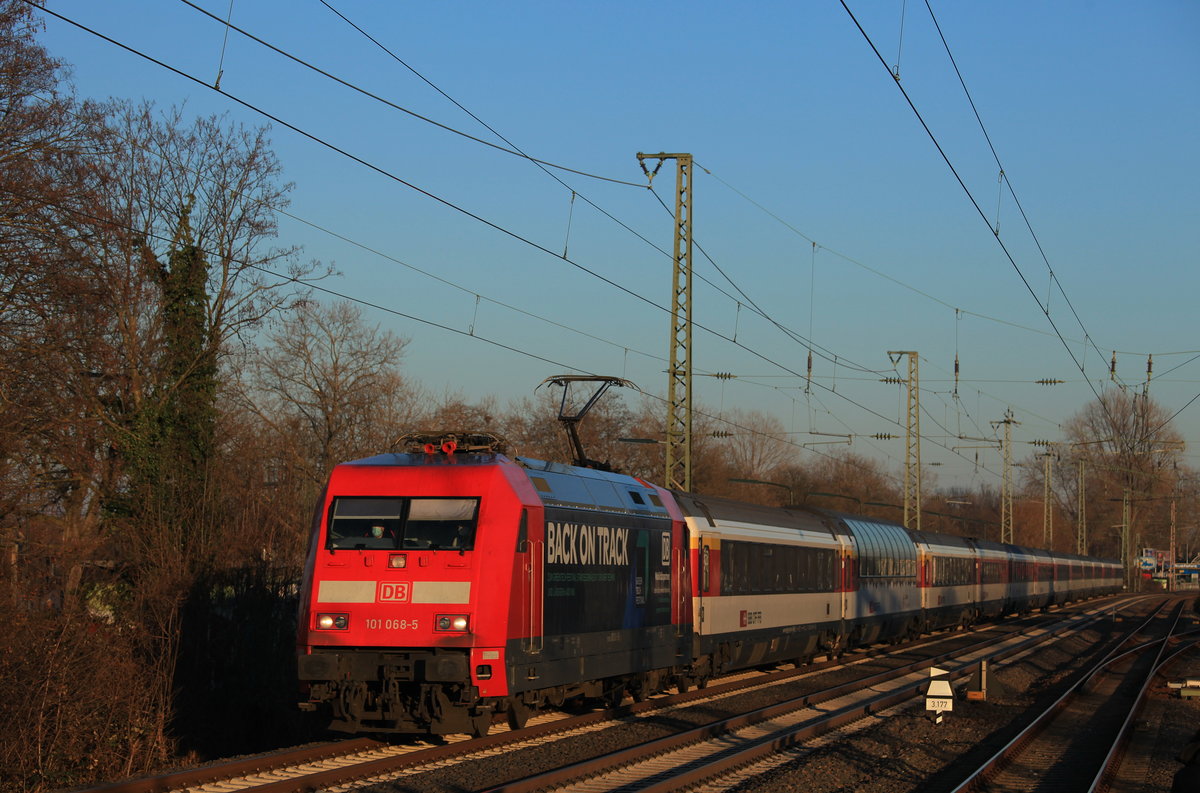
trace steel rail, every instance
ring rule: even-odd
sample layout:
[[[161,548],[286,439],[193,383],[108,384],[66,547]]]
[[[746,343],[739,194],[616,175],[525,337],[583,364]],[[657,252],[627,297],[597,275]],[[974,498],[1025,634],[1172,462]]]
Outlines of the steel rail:
[[[307,762],[315,762],[371,750],[386,745],[379,741],[367,738],[358,738],[299,749],[288,749],[224,763],[213,764],[200,768],[114,783],[78,792],[83,793],[159,793],[207,784],[227,779],[268,772],[290,765]]]
[[[368,738],[356,738],[299,749],[285,749],[256,756],[177,772],[117,782],[80,790],[75,793],[165,793],[247,776],[274,772],[295,765],[334,759],[390,746],[386,742]],[[863,653],[844,657],[842,661],[829,660],[791,670],[781,670],[763,675],[708,687],[685,693],[568,718],[518,731],[498,733],[473,741],[461,743],[474,749],[487,748],[513,740],[518,734],[521,740],[536,739],[564,730],[576,728],[607,719],[624,717],[705,697],[718,696],[745,688],[783,681],[790,677],[832,667],[844,662],[865,659],[869,655]],[[402,756],[406,759],[418,755],[426,761],[436,761],[466,750],[455,745],[416,750]]]
[[[1197,640],[1193,640],[1176,649],[1168,658],[1164,659],[1171,639],[1192,635],[1198,632],[1194,630],[1179,634],[1175,634],[1181,619],[1182,601],[1173,615],[1173,622],[1166,637],[1162,640],[1152,668],[1147,674],[1136,696],[1135,701],[1121,727],[1101,767],[1088,789],[1088,793],[1097,793],[1108,788],[1111,781],[1118,773],[1122,754],[1130,738],[1134,721],[1144,706],[1150,686],[1155,676],[1173,661],[1196,645]]]
[[[744,766],[790,748],[809,739],[839,728],[871,714],[885,710],[910,698],[925,688],[927,681],[922,681],[860,704],[837,711],[822,721],[794,730],[772,740],[760,742],[747,749],[729,753],[712,763],[705,764],[639,789],[639,793],[671,793],[724,775]],[[987,657],[987,662],[999,661],[1047,641],[1071,628],[1082,629],[1100,617],[1094,614],[1091,618],[1071,621],[1042,635],[1030,638],[1016,646],[1003,649]],[[976,668],[978,661],[973,661],[949,672],[943,677],[953,680],[969,674]]]
[[[1085,688],[1102,669],[1138,649],[1122,651],[1123,647],[1135,636],[1152,623],[1166,606],[1167,600],[1160,601],[1141,623],[1132,625],[1113,646],[1110,650],[1025,728],[963,780],[951,793],[964,793],[976,789],[1004,768],[1034,740],[1067,705],[1069,701]],[[1141,650],[1156,643],[1152,641],[1139,646]]]
[[[879,648],[869,648],[824,661],[655,699],[559,720],[519,730],[498,733],[474,740],[421,749],[355,764],[245,787],[263,793],[300,793],[354,780],[379,776],[480,751],[542,738],[609,720],[615,720],[736,692],[743,689],[783,682],[789,679],[877,657]],[[108,784],[75,793],[164,793],[257,775],[277,773],[293,766],[335,759],[369,751],[387,749],[391,744],[368,738],[359,738],[293,750],[283,750],[195,769]],[[947,634],[941,633],[893,646],[890,650],[918,648],[946,641]],[[997,639],[990,639],[939,656],[928,664],[939,663],[947,657],[973,651]],[[1088,617],[1079,615],[1046,633],[1047,638]],[[1019,626],[1003,635],[1009,637],[1037,629],[1037,626]],[[989,626],[988,630],[1018,625],[1011,622]],[[860,680],[848,685],[861,687],[868,684]]]
[[[674,695],[567,718],[517,731],[497,733],[480,739],[414,751],[391,758],[369,761],[372,775],[398,770],[425,762],[434,762],[475,750],[490,748],[510,742],[532,740],[606,720],[623,718],[710,697],[716,697],[761,685],[767,685],[873,657],[871,651],[865,650],[788,670],[781,670]],[[253,775],[273,773],[295,765],[334,759],[389,746],[386,742],[368,738],[359,738],[298,749],[286,749],[199,768],[113,783],[81,790],[75,793],[165,793]],[[906,648],[917,647],[946,640],[943,634],[896,646]],[[286,781],[254,787],[285,793],[290,790],[302,790],[304,786],[291,788]],[[324,778],[327,773],[333,779],[333,772],[318,772],[298,779]]]
[[[908,675],[950,660],[1010,640],[1022,630],[1006,636],[996,637],[929,658],[733,717],[716,721],[667,737],[487,789],[485,793],[531,793],[591,777],[693,744],[725,736],[734,731]],[[639,793],[670,793],[724,774],[738,767],[912,698],[926,686],[928,680],[922,679],[888,692],[835,710],[816,720],[795,728],[788,728],[783,736],[756,741],[746,748],[725,751],[709,762],[698,762],[683,771],[658,780],[638,784]],[[1038,635],[1017,642],[988,656],[988,661],[1001,660],[1049,640],[1066,630],[1083,628],[1098,615],[1072,617]],[[948,672],[945,678],[953,680],[972,673],[979,662],[973,661]]]
[[[600,722],[623,718],[761,685],[779,682],[817,670],[843,665],[847,657],[791,670],[783,670],[752,678],[587,714],[515,731],[495,734],[478,739],[392,757],[368,761],[350,767],[328,770],[254,786],[255,793],[306,793],[335,785],[383,776],[458,756],[539,738]],[[810,699],[815,703],[872,685],[898,673],[890,670],[799,698]],[[925,668],[981,646],[1005,640],[1024,632],[1023,629],[901,667],[917,669]],[[1047,630],[1046,637],[1070,627],[1070,622],[1082,619],[1076,616],[1062,626]],[[703,733],[706,728],[714,728],[713,736],[723,733],[715,722],[690,732]],[[1023,649],[1027,642],[1041,640],[1040,636],[1021,643],[1013,652]],[[870,654],[864,651],[852,660],[866,660]],[[935,643],[946,638],[941,636],[920,643]],[[628,748],[617,753],[636,751]],[[508,789],[502,785],[497,791]],[[765,710],[773,711],[780,705]]]

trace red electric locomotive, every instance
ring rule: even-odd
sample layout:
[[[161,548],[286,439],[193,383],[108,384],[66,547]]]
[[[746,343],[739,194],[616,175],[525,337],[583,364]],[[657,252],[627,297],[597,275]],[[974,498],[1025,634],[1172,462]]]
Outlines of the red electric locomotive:
[[[485,733],[497,712],[506,712],[512,725],[522,726],[532,710],[579,697],[621,699],[627,691],[639,696],[664,685],[681,683],[690,655],[690,608],[682,521],[673,500],[663,490],[628,476],[504,456],[493,436],[459,434],[453,440],[416,438],[416,448],[336,466],[314,521],[302,597],[298,672],[310,692],[304,707],[329,709],[334,730],[382,732]]]

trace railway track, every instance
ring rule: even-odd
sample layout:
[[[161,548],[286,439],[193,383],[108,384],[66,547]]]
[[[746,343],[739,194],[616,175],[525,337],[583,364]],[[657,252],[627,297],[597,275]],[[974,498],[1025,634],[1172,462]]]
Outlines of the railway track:
[[[1104,603],[1076,616],[1054,615],[1052,625],[1035,627],[1036,620],[1006,622],[972,631],[940,634],[900,646],[863,652],[794,669],[740,675],[704,689],[578,716],[554,712],[538,715],[525,729],[513,731],[496,724],[493,734],[480,739],[452,738],[440,744],[429,742],[388,743],[363,739],[321,745],[100,788],[86,793],[164,793],[171,790],[192,793],[296,793],[315,790],[339,791],[429,773],[460,764],[463,768],[574,739],[586,745],[600,746],[598,733],[647,719],[673,724],[671,734],[645,744],[657,753],[667,751],[667,742],[677,745],[670,751],[713,751],[683,748],[690,744],[716,746],[726,756],[713,762],[675,755],[659,764],[694,769],[696,780],[717,774],[802,741],[831,728],[914,698],[928,679],[927,667],[936,664],[950,669],[952,678],[970,673],[982,658],[1017,657],[1036,651],[1038,643],[1107,614],[1112,607]],[[699,725],[684,729],[685,714],[733,707],[720,704],[765,687],[806,686],[811,693],[787,697],[791,707],[760,708],[731,719],[699,719]],[[511,791],[560,786],[582,771],[553,768],[539,781],[505,782],[492,790]],[[677,789],[687,781],[677,773],[646,764],[644,776],[661,778],[662,789]],[[832,673],[848,679],[828,687],[808,684]],[[639,748],[625,748],[629,763],[635,761]],[[916,661],[902,657],[922,653]],[[613,766],[612,757],[598,765]],[[478,789],[489,784],[484,776]],[[858,671],[868,665],[875,671]]]
[[[743,767],[911,700],[925,690],[930,666],[945,667],[946,679],[954,680],[973,673],[982,661],[993,663],[1035,650],[1038,645],[1068,630],[1079,629],[1104,612],[1104,608],[1067,619],[1052,628],[988,637],[971,645],[753,711],[717,721],[695,729],[489,789],[486,793],[533,793],[542,789],[573,793],[594,793],[637,790],[641,793],[669,793],[723,780],[714,788],[728,787],[722,778]]]
[[[1126,637],[1009,743],[966,778],[953,792],[982,791],[986,793],[1030,793],[1038,791],[1097,793],[1108,789],[1108,784],[1120,771],[1122,748],[1154,674],[1163,667],[1167,659],[1189,648],[1198,641],[1193,631],[1183,637],[1178,634],[1184,601],[1180,600],[1165,614],[1166,601],[1127,632]],[[1181,645],[1169,651],[1173,639]]]

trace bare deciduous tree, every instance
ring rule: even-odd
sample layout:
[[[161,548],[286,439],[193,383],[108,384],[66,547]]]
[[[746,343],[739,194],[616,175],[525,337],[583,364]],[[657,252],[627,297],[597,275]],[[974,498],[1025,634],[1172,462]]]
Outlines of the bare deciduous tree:
[[[77,458],[94,454],[87,421],[74,403],[78,349],[71,347],[74,305],[94,303],[96,288],[80,255],[81,241],[89,235],[89,217],[101,214],[93,199],[101,178],[88,162],[98,108],[75,102],[68,85],[60,80],[60,63],[48,55],[35,39],[40,26],[29,5],[9,0],[0,4],[0,479],[10,485],[0,497],[0,516],[41,514],[52,504],[70,528],[88,499],[75,473]],[[62,447],[63,453],[47,454],[54,447]]]
[[[1081,462],[1084,470],[1090,551],[1117,558],[1120,548],[1120,533],[1111,527],[1124,523],[1123,507],[1127,496],[1130,505],[1131,543],[1136,547],[1139,535],[1143,545],[1165,548],[1168,542],[1170,500],[1189,489],[1186,485],[1196,474],[1181,462],[1186,448],[1183,438],[1171,424],[1169,412],[1148,395],[1111,388],[1063,424],[1064,441],[1055,471],[1054,489],[1072,524],[1078,519],[1078,473]]]
[[[148,256],[163,262],[172,247],[180,217],[188,216],[192,243],[204,254],[208,265],[208,300],[206,323],[214,347],[219,348],[243,329],[255,325],[297,297],[289,279],[303,280],[325,272],[317,263],[301,263],[296,247],[274,247],[278,211],[287,207],[293,184],[280,182],[282,169],[271,148],[266,127],[250,128],[217,115],[187,121],[181,106],[160,111],[152,104],[115,103],[111,114],[108,156],[113,164],[111,199],[114,215],[122,218],[132,232],[130,242],[140,248],[124,252],[132,260]]]
[[[889,504],[902,505],[902,492],[895,477],[889,475],[877,461],[850,451],[818,457],[807,468],[810,478],[809,483],[812,491],[837,494],[847,499],[820,502],[822,506],[852,512],[860,512],[892,520],[899,520],[903,515],[893,507],[880,507],[876,504]]]
[[[387,450],[400,433],[411,426],[417,407],[416,396],[399,371],[407,341],[377,326],[366,325],[357,306],[342,301],[327,307],[310,301],[298,304],[268,337],[270,344],[252,361],[241,401],[273,435],[284,465],[295,469],[312,489],[321,486],[335,463]]]

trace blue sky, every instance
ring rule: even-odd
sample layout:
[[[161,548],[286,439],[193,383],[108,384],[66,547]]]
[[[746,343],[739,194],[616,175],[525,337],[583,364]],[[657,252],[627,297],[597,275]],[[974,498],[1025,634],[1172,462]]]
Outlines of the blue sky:
[[[698,165],[694,180],[695,304],[695,371],[732,372],[736,380],[696,379],[696,401],[713,413],[752,407],[778,416],[797,444],[827,439],[808,432],[854,433],[853,450],[899,465],[904,441],[871,441],[872,433],[903,433],[900,389],[878,382],[891,369],[886,350],[921,353],[923,461],[938,462],[941,485],[997,484],[998,454],[952,449],[1013,410],[1018,442],[1059,437],[1057,425],[1105,389],[1113,350],[1122,382],[1140,389],[1149,353],[1155,356],[1151,393],[1172,413],[1189,446],[1188,463],[1200,464],[1200,385],[1199,267],[1200,185],[1200,5],[1192,1],[930,2],[1037,241],[1007,190],[924,2],[847,2],[883,58],[882,64],[840,3],[381,3],[328,1],[439,88],[530,155],[597,175],[644,185],[636,152],[690,152]],[[653,394],[665,394],[672,218],[646,189],[555,171],[564,185],[527,161],[480,145],[357,95],[231,31],[224,49],[222,89],[512,233],[504,233],[281,127],[271,135],[295,193],[280,241],[337,266],[340,276],[322,285],[460,332],[370,309],[366,315],[410,340],[404,369],[431,391],[518,398],[564,368],[625,376]],[[498,144],[494,135],[315,0],[234,0],[231,21],[280,48],[416,113]],[[52,0],[49,8],[210,83],[220,65],[225,29],[180,1]],[[251,110],[51,17],[43,41],[72,66],[80,94],[145,99],[255,124],[266,122]],[[805,394],[806,347],[754,314],[704,254],[769,316],[837,357],[815,359],[815,386]],[[888,74],[898,65],[900,81],[985,217],[977,210]],[[659,198],[673,202],[673,162],[654,181]],[[227,0],[194,1],[222,19],[231,11]],[[1090,386],[1038,305],[1045,303]],[[956,352],[962,367],[957,400],[950,394]],[[1033,383],[1043,377],[1068,381],[1052,388]]]

